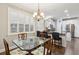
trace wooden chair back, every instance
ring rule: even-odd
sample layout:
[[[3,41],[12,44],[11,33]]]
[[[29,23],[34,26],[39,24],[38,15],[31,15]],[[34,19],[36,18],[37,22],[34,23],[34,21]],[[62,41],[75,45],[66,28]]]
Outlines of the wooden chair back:
[[[7,41],[4,39],[3,40],[5,49],[5,53],[6,55],[10,55],[9,45]]]
[[[45,37],[45,33],[41,32],[40,33],[40,37],[44,38]]]
[[[47,55],[51,54],[52,50],[52,41],[50,40],[46,42],[45,41],[44,48],[44,56],[46,54]]]
[[[24,39],[23,40],[27,38],[27,33],[20,33],[19,35],[18,33],[18,38],[20,39]]]

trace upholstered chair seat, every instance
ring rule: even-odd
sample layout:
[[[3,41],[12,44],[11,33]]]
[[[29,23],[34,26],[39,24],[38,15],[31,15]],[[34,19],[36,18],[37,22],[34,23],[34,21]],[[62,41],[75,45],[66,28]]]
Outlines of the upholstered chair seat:
[[[32,52],[34,55],[43,55],[44,51],[44,47],[40,47],[38,48]]]
[[[17,49],[10,51],[10,54],[13,55],[24,55],[28,54],[28,52],[20,50],[18,47]]]

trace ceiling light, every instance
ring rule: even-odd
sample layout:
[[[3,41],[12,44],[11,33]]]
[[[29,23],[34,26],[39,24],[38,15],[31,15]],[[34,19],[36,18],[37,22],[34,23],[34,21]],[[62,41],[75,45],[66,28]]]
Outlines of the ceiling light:
[[[44,13],[40,10],[39,5],[39,1],[38,3],[38,8],[37,13],[36,11],[33,15],[33,19],[37,20],[38,21],[39,21],[44,18]]]
[[[68,12],[67,8],[66,10],[64,10],[65,13],[69,13]]]

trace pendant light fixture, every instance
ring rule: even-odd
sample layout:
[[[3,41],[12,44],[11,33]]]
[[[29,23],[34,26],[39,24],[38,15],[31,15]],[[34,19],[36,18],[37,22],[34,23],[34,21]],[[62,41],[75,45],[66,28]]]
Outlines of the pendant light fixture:
[[[33,15],[33,19],[39,21],[43,19],[44,18],[44,14],[40,9],[39,5],[39,1],[38,0],[38,4],[37,13],[36,11]]]

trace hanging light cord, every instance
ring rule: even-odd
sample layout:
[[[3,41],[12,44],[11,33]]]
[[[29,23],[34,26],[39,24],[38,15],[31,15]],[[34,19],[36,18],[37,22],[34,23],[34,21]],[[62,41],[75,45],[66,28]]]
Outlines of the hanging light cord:
[[[38,1],[38,10],[39,8],[39,0]]]

